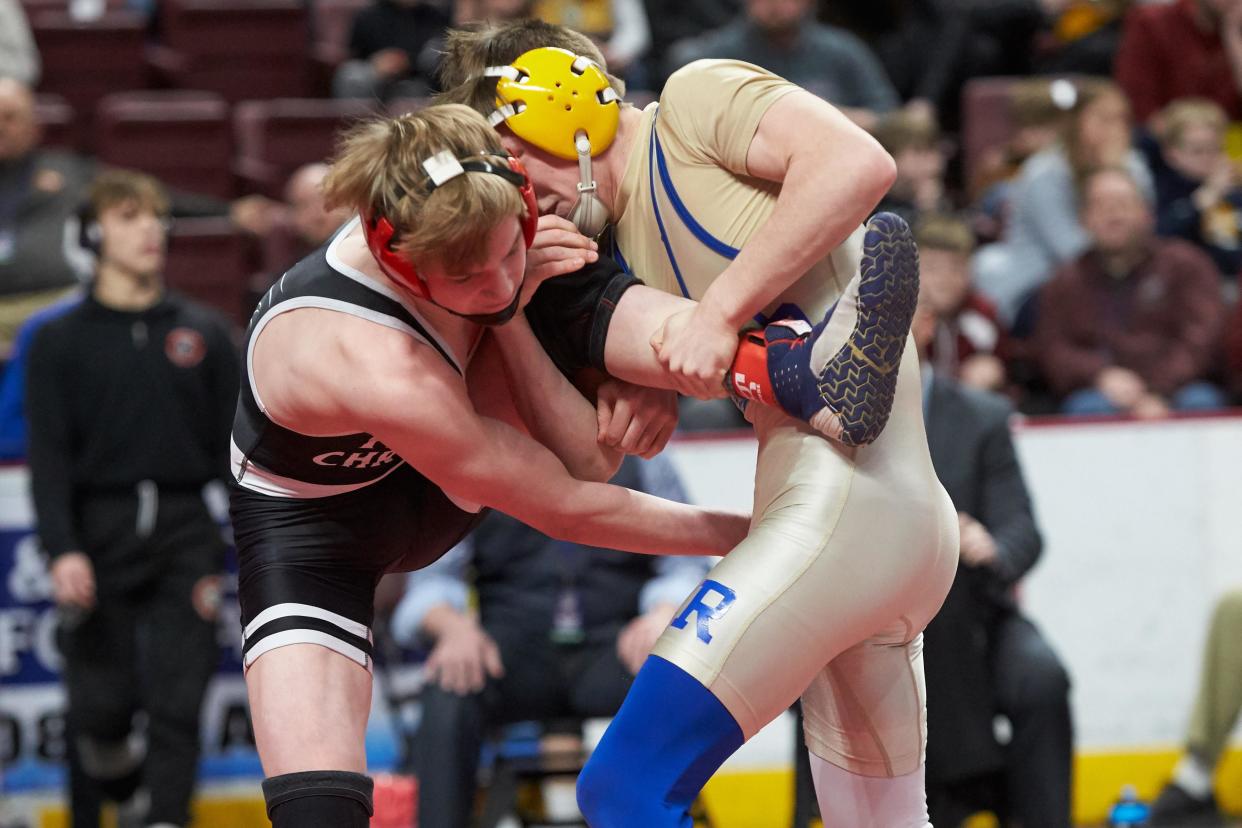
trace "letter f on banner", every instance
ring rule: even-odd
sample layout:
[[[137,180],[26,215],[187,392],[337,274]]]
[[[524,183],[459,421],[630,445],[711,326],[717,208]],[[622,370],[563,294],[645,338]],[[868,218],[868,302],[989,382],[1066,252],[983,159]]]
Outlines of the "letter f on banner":
[[[689,615],[696,614],[696,633],[698,638],[707,645],[711,642],[712,636],[708,627],[710,621],[721,619],[736,599],[736,593],[728,587],[716,581],[708,579],[702,582],[697,591],[672,621],[671,626],[677,629],[683,629],[687,626]],[[707,599],[711,593],[719,597],[716,603],[709,604]]]

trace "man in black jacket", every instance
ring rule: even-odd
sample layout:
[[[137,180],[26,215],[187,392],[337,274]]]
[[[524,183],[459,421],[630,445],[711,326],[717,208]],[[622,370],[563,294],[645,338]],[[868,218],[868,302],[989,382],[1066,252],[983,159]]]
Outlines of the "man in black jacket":
[[[1043,546],[1009,430],[1012,408],[1001,396],[965,387],[924,367],[925,417],[932,462],[960,515],[961,564],[943,608],[924,633],[929,737],[927,760],[928,803],[933,825],[953,827],[974,811],[993,804],[1019,825],[1044,828],[1069,827],[1072,751],[1072,726],[1068,701],[1069,681],[1065,668],[1036,627],[1018,612],[1012,587],[1035,565]],[[926,350],[936,319],[922,301],[913,329],[921,350]],[[994,717],[1003,715],[1011,725],[1008,742],[1000,745],[994,733]],[[999,782],[1000,803],[989,801]]]
[[[110,799],[127,800],[141,783],[151,795],[146,825],[185,826],[197,769],[199,714],[203,695],[218,658],[213,620],[224,546],[203,500],[203,486],[225,474],[239,375],[236,352],[226,324],[213,313],[163,290],[162,279],[168,201],[158,181],[139,174],[116,171],[101,174],[92,187],[81,240],[98,257],[90,292],[77,307],[41,328],[31,345],[26,393],[31,481],[39,534],[49,559],[55,599],[63,611],[61,637],[71,750],[70,783],[75,828],[98,827],[98,799],[91,794],[97,784]],[[134,714],[146,713],[145,754],[134,731]]]

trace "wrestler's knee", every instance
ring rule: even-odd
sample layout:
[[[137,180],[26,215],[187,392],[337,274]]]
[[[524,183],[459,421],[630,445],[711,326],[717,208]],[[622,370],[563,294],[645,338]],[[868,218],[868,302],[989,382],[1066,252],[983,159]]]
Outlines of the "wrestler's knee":
[[[262,784],[268,815],[274,828],[368,828],[373,809],[372,798],[374,781],[362,774],[345,771],[329,771],[325,770],[284,774],[267,778]]]
[[[593,826],[606,826],[618,824],[625,807],[625,792],[632,789],[632,780],[627,778],[626,770],[597,751],[587,762],[577,781],[577,796],[579,807],[588,823]],[[628,799],[634,800],[632,793]]]
[[[579,808],[587,824],[595,828],[628,828],[639,825],[649,828],[688,828],[691,824],[685,807],[667,802],[648,786],[644,789],[643,782],[617,763],[592,762],[587,764],[579,778],[577,788]]]

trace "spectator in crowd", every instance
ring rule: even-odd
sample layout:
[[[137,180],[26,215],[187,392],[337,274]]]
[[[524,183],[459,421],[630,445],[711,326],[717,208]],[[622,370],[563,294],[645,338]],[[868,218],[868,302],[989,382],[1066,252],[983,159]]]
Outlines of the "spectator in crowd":
[[[1031,323],[1019,314],[1034,292],[1050,278],[1057,267],[1078,257],[1089,245],[1089,236],[1079,220],[1078,209],[1080,185],[1089,171],[1100,166],[1124,165],[1146,193],[1152,192],[1151,176],[1141,155],[1131,147],[1129,109],[1121,90],[1107,81],[1086,80],[1076,83],[1070,93],[1070,111],[1060,142],[1027,159],[1012,187],[1009,202],[1009,216],[1000,242],[980,248],[972,264],[974,281],[981,292],[995,304],[1002,319],[1012,328],[1025,333]]]
[[[932,462],[959,513],[961,552],[958,574],[941,611],[925,631],[928,729],[941,736],[928,741],[927,766],[928,805],[932,824],[953,827],[989,802],[980,798],[981,791],[1000,789],[1002,808],[1016,824],[1046,828],[1069,828],[1073,738],[1069,698],[1070,683],[1064,665],[1038,629],[1018,611],[1012,588],[1037,563],[1043,544],[1008,427],[1014,411],[1003,397],[964,386],[925,367],[924,406]],[[926,349],[939,322],[931,291],[924,291],[914,326],[915,343]],[[1011,739],[1003,746],[996,741],[992,719],[999,713],[1011,724]]]
[[[451,19],[445,9],[434,0],[374,0],[372,4],[359,10],[353,21],[349,41],[349,59],[339,66],[333,81],[333,96],[340,98],[367,98],[383,100],[424,97],[432,91],[439,58],[439,47]]]
[[[825,23],[842,27],[859,36],[875,53],[902,100],[924,116],[934,115],[942,123],[956,127],[961,84],[970,76],[1008,73],[1012,50],[1007,54],[989,37],[975,28],[971,12],[954,0],[874,0],[868,3],[822,2],[820,19]],[[1026,24],[1027,42],[1035,23]],[[1028,70],[1027,63],[1022,63],[1014,71]]]
[[[1183,240],[1156,238],[1152,207],[1129,170],[1116,167],[1098,170],[1084,181],[1083,220],[1090,240],[1088,250],[1062,268],[1041,293],[1036,338],[1039,362],[1054,392],[1064,397],[1063,412],[1070,414],[1128,414],[1141,417],[1162,417],[1172,410],[1211,410],[1225,405],[1224,393],[1206,380],[1216,354],[1226,311],[1213,262],[1206,254]]]
[[[332,211],[326,208],[322,185],[330,167],[320,161],[301,166],[291,174],[284,187],[284,206],[280,218],[262,239],[262,270],[253,277],[251,286],[256,295],[265,292],[273,281],[295,263],[328,241],[335,232],[350,216],[342,207]],[[0,406],[3,402],[2,389],[0,385]],[[0,418],[4,410],[0,407]]]
[[[742,0],[645,0],[645,8],[648,19],[658,21],[658,25],[651,28],[652,42],[646,61],[648,66],[650,87],[653,91],[661,90],[670,68],[668,51],[676,42],[723,26],[735,18],[742,10]]]
[[[99,825],[97,787],[115,801],[131,800],[141,785],[151,798],[144,825],[185,826],[197,772],[200,706],[218,657],[214,623],[224,545],[201,494],[204,485],[227,474],[230,426],[239,382],[239,368],[228,325],[214,313],[164,291],[161,279],[169,202],[158,182],[140,173],[103,172],[91,187],[81,238],[98,256],[90,292],[77,306],[41,327],[31,343],[26,393],[31,483],[39,537],[49,558],[54,597],[63,612],[60,633],[70,746],[70,789],[75,828]],[[135,735],[136,712],[146,713],[145,739]]]
[[[432,646],[426,667],[431,681],[422,697],[423,713],[416,751],[416,770],[419,781],[419,823],[424,828],[457,828],[469,824],[482,740],[497,725],[525,720],[607,717],[615,713],[648,652],[679,606],[707,573],[707,561],[689,557],[662,558],[574,546],[551,539],[509,517],[495,513],[488,516],[470,538],[438,562],[409,575],[407,592],[392,617],[393,636],[408,646],[422,639]],[[686,495],[669,459],[661,456],[646,462],[627,456],[613,483],[683,501]],[[472,569],[479,618],[467,609],[466,567]]]
[[[566,26],[589,36],[599,47],[611,72],[624,78],[627,84],[639,88],[649,88],[651,83],[640,59],[648,52],[651,44],[651,31],[643,0],[533,0],[530,15],[550,23]]]
[[[912,227],[918,223],[919,215],[925,212],[949,210],[951,206],[946,195],[945,174],[947,159],[940,132],[932,115],[905,109],[892,112],[879,121],[874,131],[875,137],[895,161],[897,175],[893,185],[877,207],[877,212],[886,211],[898,214]]]
[[[1029,78],[1014,82],[1008,98],[1009,115],[1013,123],[1013,133],[1005,143],[985,148],[967,184],[970,201],[973,206],[974,230],[981,240],[993,241],[1000,237],[1006,223],[1012,186],[1026,160],[1054,145],[1063,131],[1067,108],[1077,96],[1073,84],[1065,80],[1050,81],[1043,78]]]
[[[1128,12],[1115,62],[1114,75],[1129,97],[1136,118],[1141,124],[1173,100],[1188,97],[1205,97],[1218,103],[1233,121],[1242,118],[1242,3],[1237,0],[1176,0],[1168,3],[1136,3]]]
[[[39,147],[40,132],[30,88],[17,80],[0,78],[0,357],[7,357],[18,327],[32,312],[61,298],[79,284],[82,270],[91,266],[74,254],[78,249],[72,219],[100,166],[91,158]],[[230,203],[186,193],[173,193],[172,214],[178,216],[229,214],[234,223],[251,232],[262,233],[270,226],[274,204],[260,196],[249,196]]]
[[[972,231],[965,221],[947,214],[928,214],[916,225],[916,239],[919,249],[922,298],[935,319],[934,331],[926,349],[926,356],[938,375],[955,379],[969,387],[993,391],[1003,390],[1006,380],[1007,335],[992,305],[972,288],[970,281],[970,259],[975,244]]]
[[[1040,40],[1035,62],[1037,71],[1047,73],[1107,76],[1112,73],[1126,11],[1133,4],[1133,0],[1028,0],[1040,8],[1047,20],[1049,30]]]
[[[298,242],[305,248],[296,258],[298,259],[326,242],[349,217],[348,212],[344,208],[330,209],[326,206],[322,184],[330,168],[325,164],[317,162],[304,165],[296,170],[287,181],[285,189],[285,200],[288,210],[289,224]]]
[[[1154,122],[1159,141],[1158,147],[1148,142],[1149,162],[1155,175],[1157,207],[1157,233],[1162,236],[1182,238],[1199,246],[1213,258],[1221,274],[1233,280],[1242,266],[1242,190],[1236,165],[1225,153],[1224,141],[1227,122],[1225,114],[1217,104],[1206,98],[1176,100],[1160,112]]]
[[[1185,752],[1175,768],[1171,779],[1153,803],[1151,825],[1155,828],[1189,828],[1193,826],[1222,826],[1226,824],[1216,802],[1213,790],[1213,776],[1242,709],[1242,648],[1237,647],[1242,638],[1242,589],[1235,588],[1221,597],[1213,612],[1206,642],[1197,698],[1192,712]]]
[[[284,210],[280,219],[264,240],[264,263],[267,271],[275,276],[329,240],[335,232],[350,216],[343,208],[331,210],[326,207],[322,186],[329,169],[326,163],[314,162],[299,167],[291,174],[284,187]]]
[[[40,55],[33,39],[28,21],[22,3],[17,0],[0,0],[0,78],[12,78],[31,88],[37,85],[41,71]]]
[[[866,129],[873,129],[880,115],[897,108],[899,98],[879,61],[863,42],[846,30],[822,24],[813,19],[813,0],[746,0],[744,14],[726,26],[674,44],[669,53],[669,72],[696,59],[715,58],[743,60],[765,68],[829,101]]]

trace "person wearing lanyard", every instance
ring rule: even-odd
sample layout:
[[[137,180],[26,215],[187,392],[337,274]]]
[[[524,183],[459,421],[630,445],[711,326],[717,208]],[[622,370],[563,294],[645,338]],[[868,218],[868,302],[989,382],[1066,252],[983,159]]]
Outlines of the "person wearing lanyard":
[[[401,645],[430,647],[427,665],[429,682],[420,699],[423,713],[415,753],[415,769],[419,782],[419,818],[422,828],[455,828],[469,823],[482,741],[499,724],[534,719],[555,728],[558,720],[613,717],[651,645],[672,616],[680,600],[698,584],[710,566],[703,558],[641,556],[555,541],[509,517],[494,513],[465,541],[434,565],[408,575],[406,592],[393,615],[390,629]],[[674,500],[687,499],[671,460],[659,455],[648,461],[627,457],[612,483]],[[477,597],[477,618],[469,611],[467,571]]]
[[[80,240],[98,259],[89,293],[79,304],[39,328],[30,347],[25,390],[31,484],[39,537],[48,556],[55,599],[62,611],[60,640],[67,696],[73,826],[99,825],[98,801],[89,802],[94,786],[116,801],[129,800],[140,784],[150,796],[145,825],[185,826],[197,774],[200,706],[219,656],[214,625],[225,544],[203,498],[203,486],[227,475],[229,429],[239,382],[238,358],[227,323],[214,312],[164,290],[161,278],[167,234],[167,198],[156,180],[136,173],[108,171],[96,178],[84,213]],[[135,732],[134,716],[145,712],[146,728]]]
[[[923,766],[926,736],[920,632],[937,612],[952,583],[958,556],[958,518],[932,467],[922,420],[917,355],[906,343],[917,294],[917,256],[905,222],[883,213],[861,226],[893,179],[893,159],[833,106],[758,67],[736,61],[697,61],[672,74],[658,102],[641,111],[618,103],[619,83],[606,76],[598,49],[576,32],[534,21],[450,34],[443,72],[448,102],[466,102],[492,118],[507,149],[529,166],[542,209],[573,219],[586,236],[610,224],[619,264],[663,292],[628,290],[618,302],[604,343],[606,369],[619,378],[707,397],[718,393],[719,374],[731,361],[739,328],[768,323],[739,353],[768,368],[775,388],[749,386],[763,371],[731,371],[733,393],[763,399],[773,390],[782,407],[748,406],[759,441],[752,530],[688,597],[646,661],[618,715],[578,781],[579,803],[592,826],[689,827],[688,805],[722,761],[801,696],[817,794],[826,825],[891,827],[928,825]],[[819,376],[817,412],[781,399],[780,379],[808,367]]]

